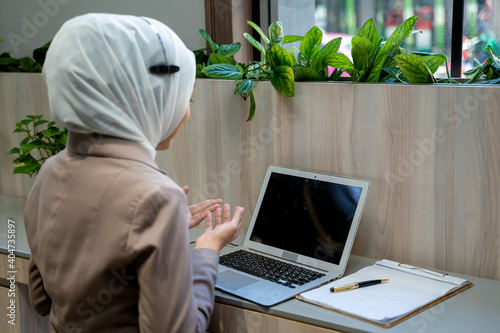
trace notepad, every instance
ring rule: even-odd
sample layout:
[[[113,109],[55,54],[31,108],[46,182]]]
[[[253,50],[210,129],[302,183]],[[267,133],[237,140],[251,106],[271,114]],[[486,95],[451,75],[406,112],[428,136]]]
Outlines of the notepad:
[[[382,327],[390,327],[435,304],[472,286],[472,283],[467,280],[412,266],[404,265],[388,260],[381,260],[371,266],[366,267],[355,273],[317,288],[300,294],[297,298],[362,320],[367,321]],[[337,293],[330,292],[330,288],[356,282],[376,279],[389,279],[388,283]]]

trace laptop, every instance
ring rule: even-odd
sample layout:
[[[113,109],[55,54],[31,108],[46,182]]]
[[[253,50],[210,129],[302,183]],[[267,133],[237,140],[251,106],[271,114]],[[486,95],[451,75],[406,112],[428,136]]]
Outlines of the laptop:
[[[345,270],[367,197],[370,185],[368,181],[275,166],[270,166],[267,171],[243,245],[234,247],[220,257],[218,276],[216,288],[264,306],[272,306],[305,291],[341,277]]]

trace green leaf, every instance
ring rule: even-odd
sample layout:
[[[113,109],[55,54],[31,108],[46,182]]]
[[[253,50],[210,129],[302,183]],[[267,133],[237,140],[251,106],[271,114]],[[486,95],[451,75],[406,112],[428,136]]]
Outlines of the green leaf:
[[[353,59],[354,66],[356,69],[364,71],[367,70],[370,64],[370,57],[372,50],[372,42],[366,38],[358,36],[354,36],[352,39],[352,48],[351,52]]]
[[[206,75],[211,78],[226,79],[241,79],[243,75],[243,71],[241,67],[237,65],[223,64],[217,64],[211,65],[203,68],[202,72]]]
[[[417,16],[412,16],[403,22],[391,35],[388,39],[386,45],[389,44],[388,48],[399,47],[404,40],[410,35],[413,30],[415,23],[417,19]]]
[[[283,95],[287,97],[294,97],[294,73],[292,68],[289,66],[282,65],[284,66],[280,66],[273,68],[273,72],[271,76],[271,82],[275,89]]]
[[[275,44],[268,51],[266,55],[268,63],[270,64],[272,69],[279,66],[284,66],[293,67],[295,64],[295,55],[287,51],[283,48]]]
[[[205,67],[201,64],[197,64],[196,71],[196,78],[204,78],[208,77],[202,72],[202,69]]]
[[[37,64],[36,68],[37,67],[41,67],[44,63],[47,52],[51,42],[49,42],[47,43],[41,47],[38,48],[33,51],[33,58]]]
[[[256,104],[254,96],[253,91],[251,91],[249,92],[250,100],[250,105],[249,114],[247,120],[247,121],[251,121],[253,119],[255,112],[256,108]]]
[[[357,36],[367,39],[373,43],[371,44],[377,44],[379,40],[378,32],[377,32],[375,23],[373,19],[368,19],[363,25],[358,32]]]
[[[29,131],[23,128],[17,128],[12,132],[15,133],[20,133],[27,132]]]
[[[246,94],[248,93],[255,87],[256,83],[255,81],[249,80],[244,80],[240,82],[237,82],[236,84],[236,88],[234,93],[237,94]]]
[[[304,56],[299,52],[297,56],[297,58],[296,65],[303,66],[303,67],[307,67],[308,65],[308,63]]]
[[[30,58],[29,57],[25,57],[20,60],[20,66],[23,71],[28,72],[33,72],[33,67],[35,66],[35,62]]]
[[[489,84],[500,84],[500,78],[496,78],[498,79],[491,80],[481,81],[474,84],[484,84],[482,85]]]
[[[395,60],[394,59],[395,56],[401,54],[406,53],[404,49],[400,47],[396,47],[392,49],[392,50],[389,54],[383,66],[383,68],[386,68],[397,67],[397,64]]]
[[[247,41],[256,48],[263,54],[265,55],[265,48],[260,42],[253,38],[250,34],[246,33],[244,33],[244,36]]]
[[[228,58],[224,56],[218,54],[212,53],[209,57],[209,62],[208,60],[209,65],[220,64],[232,64],[231,60]]]
[[[21,124],[26,126],[33,122],[33,119],[24,119],[22,120],[21,120],[20,124],[21,122]]]
[[[29,137],[27,137],[23,139],[20,143],[21,146],[27,143],[31,138]]]
[[[304,37],[300,45],[300,51],[309,63],[313,58],[319,51],[321,47],[321,43],[323,35],[322,31],[316,26],[315,26],[309,30]]]
[[[328,77],[328,81],[337,81],[339,80],[341,76],[343,71],[340,69],[334,69],[334,70],[330,76]]]
[[[464,72],[464,75],[466,78],[470,78],[477,74],[477,73],[482,71],[482,67],[476,67]]]
[[[51,129],[49,129],[41,131],[41,134],[46,137],[49,138],[58,134],[59,134],[59,131],[55,131]]]
[[[14,125],[18,128],[22,128],[23,124],[20,122],[18,122]]]
[[[490,45],[488,45],[486,49],[487,51],[490,55],[493,62],[494,63],[498,66],[500,66],[500,60],[495,54],[492,49]]]
[[[20,64],[20,59],[12,58],[10,56],[7,58],[2,58],[1,60],[1,64],[4,65],[11,65],[15,67],[18,67]]]
[[[395,48],[399,48],[401,44],[411,33],[415,24],[417,17],[413,16],[406,20],[399,26],[395,30],[388,39],[387,41],[378,52],[372,67],[371,72],[367,80],[369,82],[378,82],[380,77],[381,72],[388,57]]]
[[[35,126],[39,126],[45,123],[49,123],[48,122],[47,120],[39,120],[34,123]]]
[[[275,21],[270,25],[268,30],[269,32],[269,46],[271,47],[275,45],[277,45],[281,47],[283,44],[284,35],[283,32],[283,25],[280,21]]]
[[[34,143],[28,143],[20,146],[21,149],[24,154],[29,153],[31,150],[39,148],[43,145],[35,143]]]
[[[61,151],[66,146],[68,134],[67,136],[67,129],[66,131],[62,133],[55,138],[55,141],[61,145],[63,147],[60,147]]]
[[[283,44],[287,44],[295,42],[302,41],[304,38],[304,36],[294,35],[285,35],[283,38]]]
[[[321,81],[325,79],[321,74],[311,68],[300,67],[294,70],[295,81]]]
[[[327,65],[334,68],[347,69],[354,69],[354,65],[353,64],[349,58],[343,54],[339,53],[333,53],[335,54],[330,54],[326,56],[323,62]]]
[[[434,74],[441,65],[447,61],[446,56],[443,54],[434,54],[416,53],[412,53],[415,55],[424,61],[424,62],[431,72]]]
[[[27,115],[26,117],[33,120],[40,120],[42,117],[42,115]]]
[[[201,49],[195,50],[193,52],[195,55],[196,63],[197,65],[206,63],[207,56],[205,53],[205,51],[210,50],[210,48],[205,48]]]
[[[338,49],[340,48],[341,42],[342,37],[338,37],[338,38],[333,39],[320,49],[320,50],[312,60],[311,64],[311,68],[319,72],[319,71],[323,70],[327,66],[324,61],[325,57],[331,54],[333,54],[337,53]]]
[[[241,48],[241,43],[239,42],[235,43],[226,45],[220,45],[219,49],[217,50],[217,54],[228,57],[235,55]]]
[[[379,37],[374,20],[370,19],[365,22],[365,23],[360,29],[358,32],[357,36],[365,38],[371,41],[372,45],[372,49],[369,56],[371,64],[374,60],[373,56],[374,57],[378,49],[380,44],[383,41]]]
[[[259,26],[254,23],[250,21],[247,21],[247,23],[257,31],[262,38],[265,44],[269,44],[270,42],[268,38],[263,32],[260,28]],[[246,36],[245,37],[246,39]],[[247,39],[248,41],[248,38]]]
[[[34,163],[19,163],[14,169],[13,173],[16,174],[30,174],[35,173],[40,169],[40,165],[35,161]]]
[[[436,81],[428,67],[425,64],[423,60],[416,56],[411,54],[401,54],[394,57],[401,71],[407,78],[410,83],[435,83]]]
[[[20,149],[16,147],[14,148],[13,148],[6,153],[9,154],[17,154],[15,153],[19,154],[20,153]]]
[[[213,42],[209,35],[208,34],[204,29],[200,29],[199,32],[202,37],[206,39],[209,44],[212,51],[212,52],[216,53],[219,47],[219,45]]]

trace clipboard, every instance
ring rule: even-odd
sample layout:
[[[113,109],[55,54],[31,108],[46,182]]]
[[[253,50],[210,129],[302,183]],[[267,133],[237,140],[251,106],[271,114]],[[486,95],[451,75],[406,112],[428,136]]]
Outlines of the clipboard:
[[[414,266],[407,265],[387,260],[382,260],[371,266],[366,267],[353,274],[300,294],[295,297],[299,300],[313,304],[362,321],[384,328],[390,328],[427,309],[473,286],[470,281]],[[389,276],[389,282],[382,284],[334,294],[329,291],[331,287],[342,285],[358,281],[387,278]],[[380,304],[380,310],[369,307],[374,305]]]

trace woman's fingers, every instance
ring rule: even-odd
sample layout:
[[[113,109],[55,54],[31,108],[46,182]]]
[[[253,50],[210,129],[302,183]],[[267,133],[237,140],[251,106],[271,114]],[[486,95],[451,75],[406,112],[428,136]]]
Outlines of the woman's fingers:
[[[222,210],[221,208],[217,208],[215,212],[215,226],[221,225],[222,223]]]
[[[213,229],[212,220],[212,214],[210,213],[208,213],[206,217],[206,221],[205,232],[210,231]]]
[[[231,213],[230,206],[229,204],[225,204],[224,207],[224,222],[229,222],[231,219]]]

